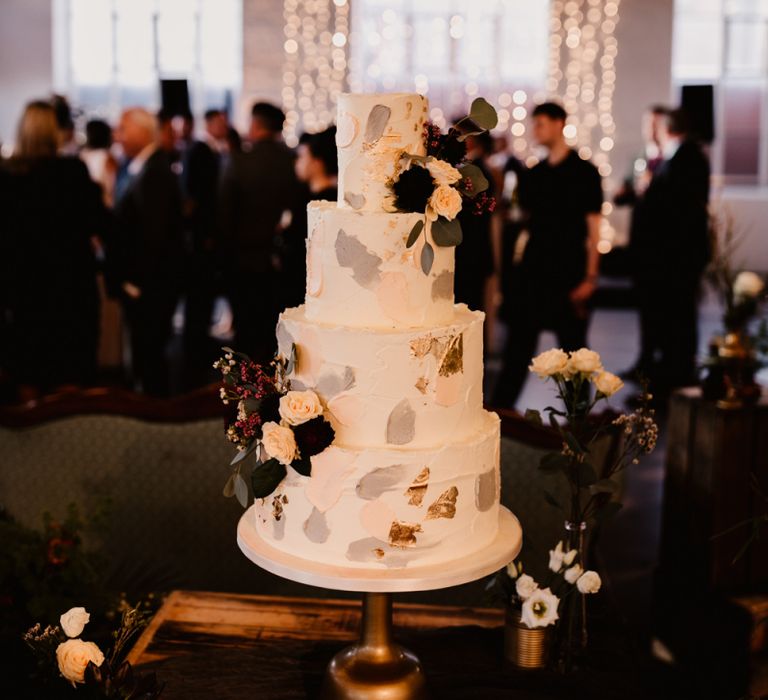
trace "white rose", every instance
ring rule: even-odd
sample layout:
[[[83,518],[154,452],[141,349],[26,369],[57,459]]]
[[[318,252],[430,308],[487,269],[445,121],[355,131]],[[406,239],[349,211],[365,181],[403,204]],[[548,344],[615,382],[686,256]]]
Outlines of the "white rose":
[[[93,662],[97,666],[101,666],[104,660],[104,655],[95,643],[83,641],[79,639],[70,639],[56,647],[56,657],[60,673],[66,679],[73,683],[83,683],[85,671],[89,662]]]
[[[562,541],[559,541],[554,550],[549,550],[549,569],[556,573],[560,571],[563,565],[564,554]]]
[[[576,564],[565,571],[564,577],[568,583],[572,584],[576,583],[579,578],[583,573],[583,569],[580,564]]]
[[[506,572],[508,576],[512,579],[516,579],[519,573],[516,565],[514,561],[509,563],[506,567]]]
[[[66,635],[71,638],[79,637],[83,631],[85,626],[90,620],[90,614],[82,607],[75,607],[60,616],[60,623],[63,630]]]
[[[263,425],[262,432],[262,445],[267,455],[271,458],[275,458],[283,465],[288,466],[296,458],[297,448],[293,431],[289,428],[278,424],[274,422],[268,422]]]
[[[521,617],[521,621],[530,628],[543,627],[553,624],[557,621],[559,617],[557,611],[559,602],[559,598],[552,593],[549,588],[536,590],[522,605]]]
[[[570,356],[568,369],[571,374],[582,373],[588,375],[602,371],[603,368],[600,356],[597,352],[584,348],[570,353]]]
[[[601,577],[594,571],[586,571],[581,575],[577,581],[577,589],[583,594],[590,594],[597,593],[601,587]]]
[[[459,181],[462,177],[460,172],[454,167],[446,161],[433,159],[426,162],[426,168],[432,176],[435,181],[438,185],[450,185]]]
[[[531,576],[524,574],[516,581],[516,591],[519,597],[523,600],[527,600],[534,592],[538,590],[538,585]]]
[[[461,195],[458,190],[448,185],[439,185],[433,192],[429,200],[428,207],[432,209],[435,214],[442,216],[449,220],[453,220],[462,208],[462,200]]]
[[[749,298],[753,298],[760,295],[764,288],[764,282],[762,278],[754,272],[742,271],[736,277],[733,284],[733,292],[736,297]]]
[[[528,369],[543,379],[554,375],[563,373],[566,369],[568,365],[568,355],[562,349],[551,349],[534,357],[531,364]]]
[[[606,396],[609,397],[621,390],[624,385],[623,381],[617,376],[607,371],[602,371],[595,375],[592,380],[597,390]]]
[[[310,389],[305,391],[290,391],[279,399],[279,412],[282,419],[288,424],[294,426],[299,425],[321,415],[323,410],[320,400],[316,393]]]

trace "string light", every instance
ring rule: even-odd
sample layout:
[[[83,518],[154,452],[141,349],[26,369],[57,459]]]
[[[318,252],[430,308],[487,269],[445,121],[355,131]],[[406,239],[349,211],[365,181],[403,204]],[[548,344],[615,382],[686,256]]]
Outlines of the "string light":
[[[549,94],[560,94],[568,116],[564,134],[568,143],[577,149],[580,157],[592,159],[603,177],[609,178],[613,171],[610,159],[611,152],[614,147],[615,124],[613,118],[613,98],[616,80],[615,61],[618,51],[618,44],[614,35],[619,18],[620,0],[554,0],[551,4],[550,26],[549,73],[546,86]],[[607,219],[603,219],[600,232],[601,240],[598,248],[602,254],[612,250],[615,230]]]
[[[347,73],[347,52],[349,40],[349,0],[284,0],[283,8],[285,33],[282,100],[286,113],[284,135],[287,145],[295,146],[302,131],[314,132],[324,129],[334,121],[337,97],[343,89]]]

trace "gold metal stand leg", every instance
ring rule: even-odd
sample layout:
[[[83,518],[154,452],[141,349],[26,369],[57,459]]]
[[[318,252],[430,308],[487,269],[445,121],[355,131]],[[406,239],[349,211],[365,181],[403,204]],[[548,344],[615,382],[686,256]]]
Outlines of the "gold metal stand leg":
[[[412,653],[394,644],[392,640],[392,596],[388,593],[364,593],[363,605],[362,633],[360,643],[345,649],[335,656],[326,673],[323,695],[323,700],[424,700],[426,696],[424,673],[418,660]]]

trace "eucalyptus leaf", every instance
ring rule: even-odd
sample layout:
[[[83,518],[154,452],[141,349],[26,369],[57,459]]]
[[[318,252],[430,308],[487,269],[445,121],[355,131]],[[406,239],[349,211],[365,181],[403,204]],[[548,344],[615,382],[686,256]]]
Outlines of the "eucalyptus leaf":
[[[420,259],[422,271],[426,275],[430,274],[434,261],[434,250],[432,246],[429,242],[426,242],[422,250]]]
[[[538,410],[530,409],[526,409],[524,416],[525,420],[529,421],[529,422],[539,426],[543,426],[543,422],[541,414]]]
[[[592,464],[585,460],[577,463],[577,470],[578,480],[581,487],[591,486],[598,481],[596,472]]]
[[[553,452],[543,455],[540,461],[539,469],[545,472],[553,473],[559,471],[565,471],[570,464],[570,458],[560,453]]]
[[[592,494],[603,493],[614,493],[617,489],[617,485],[610,479],[602,479],[589,486],[589,490]]]
[[[447,247],[459,245],[463,239],[461,226],[458,219],[449,220],[440,215],[433,223],[431,227],[431,234],[434,241],[438,246]]]
[[[239,471],[234,473],[234,492],[237,499],[243,508],[248,508],[248,488],[246,483]]]
[[[253,440],[248,446],[245,450],[239,451],[237,453],[230,463],[231,467],[241,462],[252,453],[258,444],[258,440]]]
[[[569,431],[564,431],[563,434],[565,440],[569,448],[576,454],[581,454],[585,452],[581,445],[578,441],[576,437]]]
[[[286,467],[273,458],[256,467],[255,467],[251,475],[251,481],[254,498],[265,498],[274,492],[286,475]]]
[[[478,166],[471,164],[466,164],[459,169],[462,176],[462,181],[468,178],[471,182],[471,189],[467,190],[463,190],[467,196],[474,197],[488,189],[489,183],[482,171]]]
[[[562,506],[558,501],[552,494],[545,490],[544,493],[544,498],[547,503],[551,506],[556,508],[560,510],[564,510]]]
[[[223,495],[228,498],[229,498],[235,495],[235,479],[239,472],[233,472],[229,477],[223,489]]]
[[[418,239],[420,234],[424,227],[424,221],[420,218],[413,227],[408,237],[406,244],[406,248],[411,248],[415,244]]]
[[[595,517],[598,522],[603,522],[615,516],[622,508],[622,504],[615,501],[610,501],[595,512]]]
[[[472,103],[470,109],[469,117],[477,126],[485,131],[491,130],[497,126],[498,122],[498,116],[496,111],[483,97],[478,97]]]

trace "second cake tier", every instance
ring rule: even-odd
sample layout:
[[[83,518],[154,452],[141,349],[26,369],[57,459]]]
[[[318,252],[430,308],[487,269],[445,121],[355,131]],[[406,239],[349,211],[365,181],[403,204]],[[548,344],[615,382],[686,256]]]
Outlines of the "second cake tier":
[[[476,432],[483,421],[482,398],[483,364],[483,313],[469,311],[465,305],[456,305],[451,323],[428,328],[384,331],[316,323],[307,319],[304,307],[289,309],[282,314],[277,328],[278,352],[289,357],[292,344],[296,351],[296,365],[290,376],[293,389],[311,388],[319,395],[336,432],[334,444],[348,447],[391,446],[427,448],[462,439]]]
[[[358,212],[337,207],[334,203],[320,201],[309,203],[308,214],[306,312],[308,318],[315,321],[371,328],[406,328],[448,323],[453,315],[454,291],[454,248],[433,245],[434,261],[429,274],[423,274],[420,259],[428,232],[423,231],[416,242],[408,249],[406,243],[412,228],[425,218],[422,214],[412,213]]]

